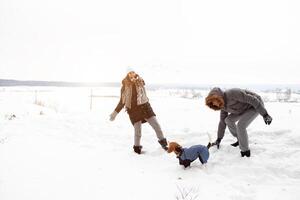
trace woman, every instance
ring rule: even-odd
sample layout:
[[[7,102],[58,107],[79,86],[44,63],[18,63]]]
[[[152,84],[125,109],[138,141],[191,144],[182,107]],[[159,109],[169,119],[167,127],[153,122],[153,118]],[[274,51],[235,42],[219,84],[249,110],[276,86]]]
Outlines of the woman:
[[[142,123],[148,122],[152,127],[155,131],[159,142],[163,149],[167,150],[168,149],[167,145],[167,141],[164,137],[163,133],[149,102],[145,89],[144,84],[145,86],[144,80],[137,74],[133,71],[130,71],[123,80],[122,83],[121,93],[120,100],[117,106],[113,112],[110,116],[110,120],[113,121],[121,110],[125,106],[130,119],[134,127],[135,136],[134,137],[134,144],[133,148],[135,153],[140,154],[142,147],[140,144],[141,136],[141,127]]]

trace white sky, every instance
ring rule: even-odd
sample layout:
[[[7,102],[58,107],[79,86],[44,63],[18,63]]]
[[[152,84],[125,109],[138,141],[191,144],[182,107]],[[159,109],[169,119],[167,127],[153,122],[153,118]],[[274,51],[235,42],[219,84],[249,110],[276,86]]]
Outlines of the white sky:
[[[125,75],[128,65],[132,67],[145,78],[147,82],[156,83],[189,83],[276,84],[299,83],[300,51],[300,0],[253,0],[249,1],[237,0],[217,0],[211,1],[203,0],[105,0],[50,0],[0,0],[0,78],[7,78],[27,80],[86,81],[119,81]]]

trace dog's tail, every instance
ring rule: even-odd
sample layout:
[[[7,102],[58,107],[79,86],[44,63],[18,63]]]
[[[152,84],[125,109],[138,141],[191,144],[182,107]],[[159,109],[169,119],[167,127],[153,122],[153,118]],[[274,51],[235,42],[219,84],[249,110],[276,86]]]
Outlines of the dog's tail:
[[[208,137],[209,141],[208,145],[207,146],[208,150],[212,145],[212,139],[211,135],[207,132]]]

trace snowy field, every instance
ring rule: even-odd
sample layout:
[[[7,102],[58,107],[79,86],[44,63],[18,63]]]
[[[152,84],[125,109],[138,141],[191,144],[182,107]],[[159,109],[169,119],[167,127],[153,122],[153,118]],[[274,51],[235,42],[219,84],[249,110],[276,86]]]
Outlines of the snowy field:
[[[7,200],[112,200],[118,199],[127,200],[152,200],[156,199],[171,200],[181,199],[196,200],[204,199],[241,200],[271,199],[300,200],[300,103],[267,102],[266,107],[273,119],[271,126],[266,126],[260,115],[248,129],[251,152],[251,158],[241,158],[239,149],[229,145],[236,141],[227,130],[219,150],[211,148],[209,162],[204,166],[198,161],[193,162],[190,168],[184,169],[179,166],[174,154],[168,154],[161,149],[157,142],[154,131],[147,124],[143,125],[142,144],[146,154],[138,155],[133,152],[133,128],[126,113],[122,110],[114,122],[109,122],[108,117],[118,103],[119,88],[101,88],[92,91],[98,97],[93,99],[91,111],[90,107],[90,88],[13,87],[9,88],[0,88],[0,200]],[[219,113],[209,110],[203,103],[207,91],[201,91],[202,98],[190,99],[171,96],[165,91],[150,91],[148,96],[168,141],[176,141],[185,146],[197,144],[207,144],[210,133],[215,141]]]

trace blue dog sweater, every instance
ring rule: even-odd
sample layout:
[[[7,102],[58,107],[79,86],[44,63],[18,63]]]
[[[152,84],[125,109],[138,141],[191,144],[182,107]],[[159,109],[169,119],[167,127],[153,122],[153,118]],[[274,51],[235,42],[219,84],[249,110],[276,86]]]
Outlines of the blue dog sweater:
[[[190,160],[188,161],[192,162],[198,158],[199,158],[202,163],[202,164],[207,163],[209,156],[209,152],[207,147],[202,145],[195,145],[188,148],[182,148],[182,152],[180,156],[179,155],[179,159],[184,160]]]

